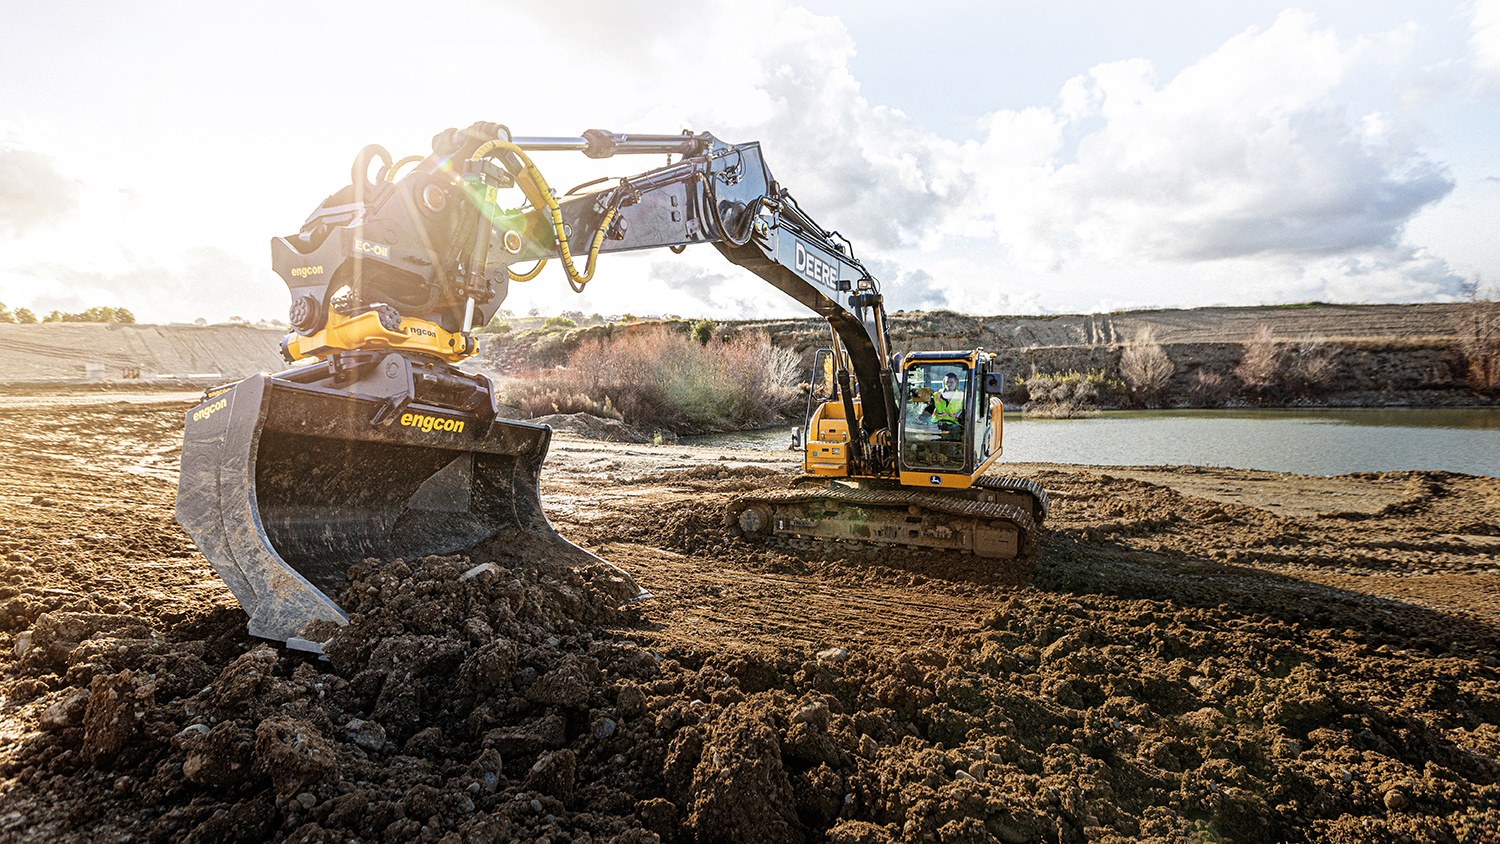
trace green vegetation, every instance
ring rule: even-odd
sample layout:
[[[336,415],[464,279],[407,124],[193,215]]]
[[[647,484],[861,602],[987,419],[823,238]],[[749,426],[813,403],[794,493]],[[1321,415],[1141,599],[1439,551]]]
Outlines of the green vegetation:
[[[1098,412],[1100,405],[1118,406],[1124,403],[1129,393],[1129,386],[1119,379],[1107,377],[1102,371],[1091,370],[1083,373],[1071,370],[1066,372],[1046,373],[1035,373],[1021,381],[1028,394],[1028,400],[1022,409],[1027,415],[1048,418],[1070,418],[1090,415]]]
[[[76,313],[70,313],[54,310],[41,320],[45,323],[70,322],[75,323],[94,323],[135,324],[134,315],[128,310],[124,308],[100,307],[92,307],[82,312]]]
[[[601,334],[581,342],[563,367],[538,371],[510,382],[503,401],[530,415],[581,412],[618,419],[643,430],[666,430],[680,433],[751,428],[775,423],[793,410],[797,399],[795,383],[799,371],[796,353],[774,347],[765,332],[741,332],[717,343],[702,344],[684,332],[663,326],[622,335]]]
[[[13,312],[0,302],[0,323],[34,324],[38,321],[33,312],[26,308],[18,308]]]
[[[572,318],[565,316],[547,318],[544,323],[544,328],[549,329],[560,329],[573,328],[577,327],[577,322]]]
[[[712,338],[715,329],[717,325],[713,320],[703,319],[694,324],[692,331],[692,338],[701,345],[707,345]]]

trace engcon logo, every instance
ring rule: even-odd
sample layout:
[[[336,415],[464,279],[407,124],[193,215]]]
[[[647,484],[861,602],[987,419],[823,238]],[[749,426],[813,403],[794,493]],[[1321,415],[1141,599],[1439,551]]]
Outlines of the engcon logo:
[[[218,411],[227,407],[227,395],[210,404],[194,412],[191,417],[193,421],[201,421],[208,418]]]
[[[425,432],[439,431],[454,432],[463,432],[466,421],[455,419],[431,416],[421,414],[405,413],[400,418],[400,424],[405,427],[417,428]]]
[[[289,273],[294,277],[304,278],[316,275],[322,275],[324,272],[324,267],[320,265],[316,266],[293,268]]]
[[[386,245],[374,243],[360,238],[353,239],[353,251],[356,253],[361,253],[383,258],[390,258],[390,247]]]
[[[407,331],[409,335],[418,336],[424,336],[434,338],[437,336],[434,330],[420,326],[415,325],[407,326]]]

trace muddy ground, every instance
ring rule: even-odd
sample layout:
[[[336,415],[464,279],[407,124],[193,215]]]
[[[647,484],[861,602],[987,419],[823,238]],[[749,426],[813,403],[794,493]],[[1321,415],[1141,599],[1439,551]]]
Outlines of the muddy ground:
[[[1313,478],[1218,469],[1007,466],[1042,481],[1053,494],[1050,542],[1029,588],[1002,588],[973,560],[750,546],[721,530],[717,511],[735,492],[785,483],[795,468],[788,455],[557,440],[544,479],[544,502],[563,535],[631,571],[655,599],[615,610],[621,585],[604,566],[506,535],[460,556],[362,564],[342,602],[355,614],[322,661],[248,638],[243,614],[171,517],[182,402],[147,398],[0,402],[0,841],[675,842],[1500,841],[1500,481],[1436,472]]]

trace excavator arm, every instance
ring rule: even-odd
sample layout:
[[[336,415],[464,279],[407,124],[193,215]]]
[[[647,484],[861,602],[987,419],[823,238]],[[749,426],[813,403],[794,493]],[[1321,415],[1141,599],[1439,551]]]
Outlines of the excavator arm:
[[[881,290],[846,240],[817,224],[773,177],[757,143],[729,144],[708,134],[640,135],[590,130],[577,137],[515,137],[500,124],[480,123],[436,135],[431,155],[394,160],[382,147],[368,146],[355,158],[349,185],[325,199],[295,234],[272,240],[272,264],[291,292],[290,331],[281,344],[291,369],[211,389],[186,416],[176,516],[250,616],[250,633],[314,651],[347,616],[337,601],[349,567],[369,557],[386,559],[458,552],[513,533],[550,543],[585,566],[603,562],[556,535],[540,505],[540,470],[552,437],[550,427],[503,419],[490,379],[453,365],[477,351],[472,331],[496,314],[513,284],[527,281],[555,260],[575,291],[590,283],[600,254],[707,244],[829,321],[837,391],[819,406],[820,430],[818,475],[881,487],[801,492],[733,503],[727,516],[734,530],[950,549],[1018,559],[1031,554],[1035,527],[1046,507],[1041,491],[970,484],[989,463],[944,455],[962,443],[898,443],[897,386],[915,368],[890,352]],[[558,195],[530,157],[546,151],[575,151],[597,160],[632,154],[667,155],[667,165],[620,178],[589,183]],[[922,363],[980,374],[989,358],[976,351]],[[952,490],[948,497],[912,496],[899,489],[909,475]],[[901,447],[938,455],[913,474]],[[967,444],[990,443],[970,432]]]
[[[503,125],[480,123],[463,130],[449,130],[434,138],[434,152],[403,174],[382,148],[368,146],[354,162],[353,184],[320,205],[297,236],[273,239],[273,264],[292,290],[294,335],[286,345],[293,359],[330,353],[329,328],[370,311],[386,313],[383,332],[376,317],[363,319],[375,336],[351,333],[343,345],[367,347],[372,343],[459,359],[474,350],[464,333],[488,321],[504,300],[511,282],[526,279],[512,269],[539,261],[562,260],[569,282],[579,290],[590,281],[598,254],[712,243],[733,263],[747,269],[828,320],[852,368],[850,393],[881,399],[865,403],[862,440],[889,426],[894,410],[885,313],[878,283],[854,255],[850,243],[818,225],[774,179],[757,143],[728,144],[708,134],[639,135],[590,130],[579,137],[511,137]],[[636,154],[676,155],[674,164],[616,179],[608,187],[556,197],[528,154],[540,151],[576,151],[597,159]],[[528,202],[518,210],[500,207],[499,196],[518,187]],[[406,326],[416,343],[400,337],[402,317],[431,322],[433,327]],[[376,159],[383,165],[374,179],[365,176]]]

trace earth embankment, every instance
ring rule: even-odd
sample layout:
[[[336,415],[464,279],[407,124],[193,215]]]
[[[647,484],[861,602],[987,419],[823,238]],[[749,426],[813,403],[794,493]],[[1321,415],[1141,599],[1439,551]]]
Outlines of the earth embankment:
[[[1339,406],[1413,406],[1490,404],[1496,394],[1473,389],[1469,359],[1460,348],[1458,323],[1466,305],[1465,304],[1329,305],[1137,311],[1106,314],[1035,316],[974,316],[945,311],[891,313],[888,328],[896,352],[984,348],[994,355],[1000,370],[1015,380],[1046,373],[1092,372],[1120,380],[1122,355],[1128,344],[1149,335],[1171,361],[1173,372],[1160,397],[1163,405],[1202,407],[1260,402]],[[510,335],[486,335],[483,358],[500,373],[563,364],[571,350],[591,339],[653,329],[654,322],[545,330],[522,319]],[[1292,396],[1244,395],[1236,372],[1256,334],[1267,327],[1286,349],[1317,356],[1320,368],[1317,384],[1301,384]],[[827,322],[810,317],[785,320],[746,320],[723,323],[716,331],[764,329],[776,345],[797,350],[808,372],[817,349],[830,343]],[[1007,397],[1008,404],[1027,401],[1024,389]],[[693,329],[691,320],[674,323],[683,332]]]
[[[25,324],[0,324],[0,355],[4,355],[5,367],[0,383],[7,386],[34,385],[46,388],[60,385],[133,387],[149,388],[153,385],[226,381],[287,368],[279,350],[283,332],[246,325],[205,326],[66,323]]]

